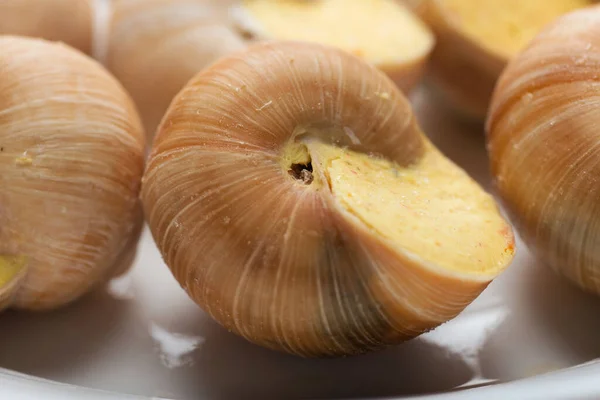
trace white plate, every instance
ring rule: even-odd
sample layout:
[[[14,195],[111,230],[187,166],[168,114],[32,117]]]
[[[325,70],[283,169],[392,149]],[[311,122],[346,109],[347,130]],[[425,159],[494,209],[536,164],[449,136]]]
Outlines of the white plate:
[[[515,263],[501,276],[459,317],[432,332],[405,344],[374,354],[346,359],[305,360],[259,348],[228,332],[212,321],[189,300],[163,264],[149,233],[145,231],[136,263],[131,273],[64,309],[45,314],[9,312],[0,315],[0,366],[26,375],[0,371],[0,398],[15,399],[122,399],[125,393],[143,396],[182,399],[245,398],[307,398],[392,397],[444,393],[443,399],[464,398],[574,399],[600,399],[600,364],[593,364],[536,378],[530,377],[586,363],[600,357],[600,300],[585,294],[556,276],[533,258],[519,240]],[[457,121],[423,89],[412,96],[424,130],[442,150],[489,189],[489,181],[482,128]],[[99,389],[119,394],[91,391],[85,388]],[[75,386],[59,385],[48,381],[67,383]],[[35,380],[30,377],[44,378],[50,381]]]

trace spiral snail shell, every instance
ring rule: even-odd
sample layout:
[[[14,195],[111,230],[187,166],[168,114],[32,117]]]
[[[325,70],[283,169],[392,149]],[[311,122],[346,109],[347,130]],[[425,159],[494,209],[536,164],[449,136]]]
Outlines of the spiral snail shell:
[[[466,173],[446,159],[422,134],[407,100],[386,75],[358,58],[333,47],[299,42],[275,42],[255,45],[248,50],[222,59],[194,77],[174,99],[162,122],[155,139],[142,186],[142,199],[149,226],[167,265],[190,297],[226,328],[260,345],[304,356],[331,356],[361,353],[408,340],[456,316],[510,263],[514,252],[513,234],[494,202]]]

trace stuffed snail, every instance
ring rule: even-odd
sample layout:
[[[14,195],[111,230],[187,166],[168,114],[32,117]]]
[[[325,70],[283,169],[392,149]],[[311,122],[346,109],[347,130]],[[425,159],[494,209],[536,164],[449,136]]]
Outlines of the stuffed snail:
[[[393,0],[337,0],[299,1],[248,0],[244,1],[156,0],[114,0],[106,65],[131,94],[139,108],[148,136],[153,137],[156,128],[173,97],[196,73],[221,57],[239,51],[253,41],[277,39],[290,39],[326,43],[360,55],[389,74],[403,90],[408,91],[418,82],[434,41],[429,29],[407,9]]]
[[[406,6],[396,0],[323,0],[309,1],[287,0],[241,0],[231,10],[234,26],[246,36],[256,40],[291,40],[325,44],[336,47],[360,57],[373,64],[388,75],[405,92],[409,92],[421,78],[425,64],[434,45],[433,34]]]
[[[144,161],[144,135],[132,101],[117,81],[98,64],[79,52],[65,45],[20,37],[0,36],[0,308],[10,307],[35,310],[55,308],[75,300],[95,285],[126,269],[133,259],[142,223],[142,214],[138,196]]]
[[[600,5],[568,14],[549,26],[535,38],[525,51],[512,61],[501,77],[494,95],[487,124],[488,144],[492,170],[498,191],[523,239],[541,260],[578,285],[600,295],[600,210],[597,205],[600,194],[600,161],[598,150],[600,129]]]
[[[28,36],[63,42],[88,54],[92,52],[94,17],[94,10],[92,0],[1,0],[0,5],[0,35],[13,35]]]
[[[568,12],[592,4],[593,0],[418,0],[415,7],[418,13],[431,27],[436,35],[436,46],[431,56],[430,71],[431,80],[450,106],[464,115],[479,120],[485,119],[495,84],[505,66],[544,26],[559,16]]]
[[[222,59],[194,77],[174,99],[158,129],[142,184],[142,200],[150,229],[167,265],[190,297],[223,326],[257,344],[303,356],[335,356],[362,353],[410,339],[456,316],[512,261],[514,250],[513,230],[500,214],[494,201],[468,175],[443,156],[423,135],[407,100],[385,74],[348,53],[322,45],[296,42],[257,44],[247,51]]]

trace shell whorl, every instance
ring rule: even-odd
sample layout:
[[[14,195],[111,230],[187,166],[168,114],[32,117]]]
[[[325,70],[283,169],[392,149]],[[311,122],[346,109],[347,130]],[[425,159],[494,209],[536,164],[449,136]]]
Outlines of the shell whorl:
[[[404,259],[380,240],[371,240],[367,231],[341,212],[329,190],[316,190],[293,181],[280,163],[285,146],[301,135],[364,153],[378,154],[401,165],[410,165],[422,158],[427,145],[407,101],[384,73],[341,51],[315,44],[280,42],[262,44],[222,60],[197,75],[174,99],[158,131],[143,182],[142,199],[150,228],[167,265],[191,298],[225,327],[261,345],[305,356],[355,354],[412,338],[457,315],[486,286],[490,279],[470,280],[435,273],[414,264],[414,260]]]
[[[488,143],[492,170],[498,190],[514,221],[526,242],[542,260],[579,285],[600,294],[600,185],[597,180],[600,175],[600,60],[600,7],[595,6],[568,14],[549,26],[510,64],[501,77],[496,89],[487,123]]]

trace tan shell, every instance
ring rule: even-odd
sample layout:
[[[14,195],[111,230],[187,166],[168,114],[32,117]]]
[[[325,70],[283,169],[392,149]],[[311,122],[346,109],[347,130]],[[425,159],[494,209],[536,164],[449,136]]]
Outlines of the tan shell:
[[[88,54],[92,53],[93,17],[92,0],[1,0],[0,5],[0,35],[18,35],[42,38],[54,41],[61,41]]]
[[[494,88],[497,80],[509,60],[502,55],[496,54],[482,47],[465,35],[455,25],[455,21],[449,18],[444,8],[443,0],[424,0],[416,4],[418,13],[436,34],[436,44],[431,55],[429,66],[429,77],[451,108],[470,118],[481,120],[485,118]]]
[[[435,42],[433,34],[430,30],[414,13],[418,8],[416,3],[406,3],[398,0],[389,0],[396,12],[404,16],[406,20],[397,20],[397,15],[383,17],[377,10],[387,1],[359,0],[352,0],[352,4],[361,6],[367,15],[362,14],[359,22],[348,17],[349,2],[345,1],[325,0],[311,1],[301,1],[295,3],[308,5],[298,10],[302,27],[308,25],[308,29],[292,30],[298,26],[292,22],[291,28],[286,27],[286,31],[270,31],[261,17],[249,11],[254,0],[239,0],[235,6],[231,8],[232,24],[240,31],[254,40],[286,40],[314,42],[336,47],[356,55],[372,63],[379,69],[388,75],[404,93],[410,93],[421,80]],[[307,8],[320,9],[319,3],[333,4],[337,12],[326,19],[317,22],[319,26],[312,28],[307,20],[312,18],[304,14]],[[356,35],[369,39],[367,47],[382,49],[392,54],[384,57],[380,54],[376,57],[364,55],[364,42],[357,44]],[[392,18],[395,28],[400,28],[400,32],[383,28],[382,32],[376,32],[382,23],[380,19],[386,17]],[[273,15],[281,15],[282,10],[278,10],[279,4],[293,4],[294,2],[282,2],[278,0],[270,0],[268,7]],[[393,44],[393,36],[401,36],[409,39],[402,47]],[[336,43],[334,37],[342,35],[349,39],[345,44]],[[282,20],[289,23],[289,16],[284,16]],[[368,10],[373,10],[372,15],[368,15]],[[418,51],[412,54],[408,49]]]
[[[232,53],[245,47],[242,39],[223,23],[224,12],[205,1],[195,0],[114,0],[113,5],[113,14],[109,34],[106,65],[131,94],[140,112],[148,137],[152,139],[156,128],[172,99],[191,77],[221,56]]]
[[[600,295],[600,211],[598,207],[600,195],[600,149],[600,5],[568,14],[540,33],[527,49],[511,62],[501,77],[494,95],[487,124],[488,144],[492,168],[498,190],[524,240],[543,261],[580,286]]]
[[[304,356],[344,355],[365,352],[412,338],[455,316],[483,290],[494,276],[469,277],[426,267],[398,253],[341,210],[328,191],[307,190],[290,179],[280,165],[282,148],[299,128],[344,126],[358,135],[353,142],[343,137],[325,136],[321,138],[366,153],[377,153],[404,166],[413,163],[425,152],[424,140],[408,102],[386,75],[345,52],[315,44],[282,42],[258,45],[244,53],[221,60],[191,80],[171,104],[155,140],[143,184],[142,197],[149,226],[166,263],[191,298],[228,329],[260,345]],[[370,95],[384,92],[387,96]]]
[[[35,39],[0,36],[0,256],[20,256],[26,259],[26,273],[19,277],[19,282],[0,289],[0,298],[11,298],[9,306],[30,309],[49,309],[71,302],[99,282],[127,268],[133,257],[142,224],[142,216],[138,195],[143,166],[144,135],[133,104],[118,82],[94,61],[67,46]]]

